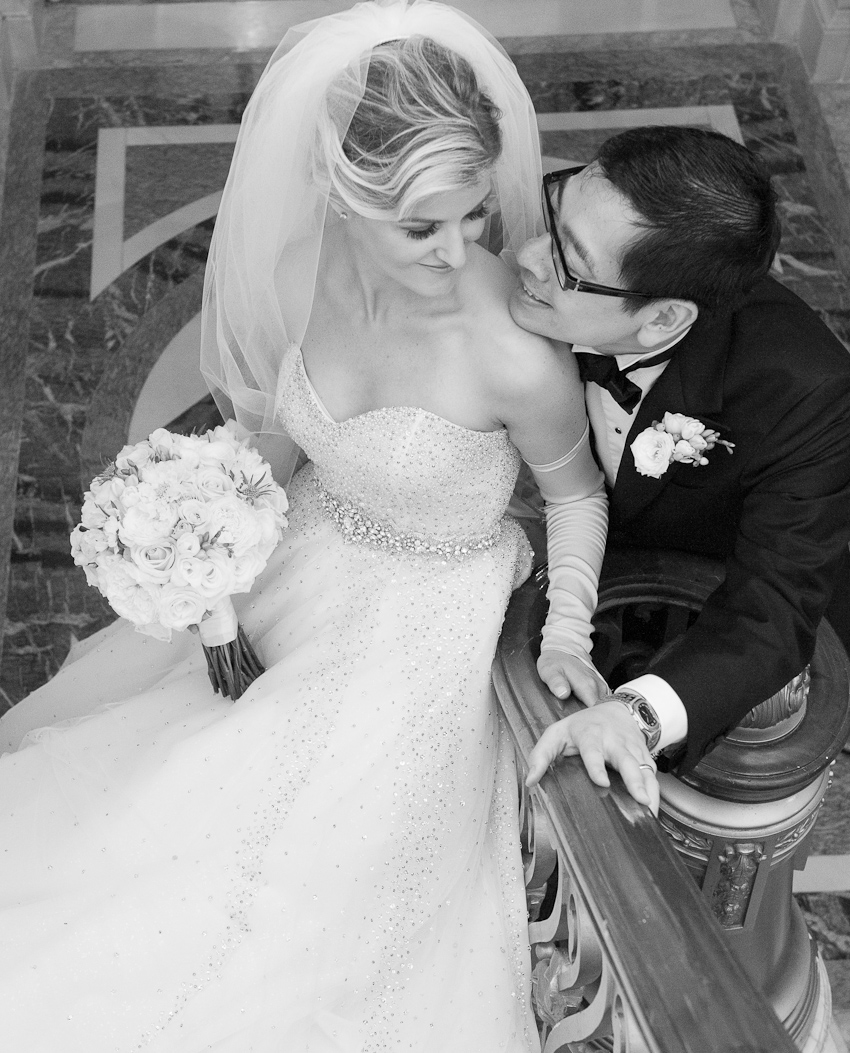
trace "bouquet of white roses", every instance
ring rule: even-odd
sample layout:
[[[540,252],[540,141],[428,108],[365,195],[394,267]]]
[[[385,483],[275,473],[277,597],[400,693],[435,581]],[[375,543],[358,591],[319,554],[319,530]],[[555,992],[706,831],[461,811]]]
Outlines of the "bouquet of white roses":
[[[230,596],[249,591],[282,536],[288,504],[284,490],[274,482],[269,465],[238,436],[236,423],[232,422],[201,435],[178,435],[159,428],[146,440],[123,448],[111,465],[93,480],[85,496],[80,523],[70,535],[73,560],[84,569],[88,583],[98,588],[118,614],[135,624],[139,631],[170,641],[172,631],[198,626],[214,688],[235,700],[263,670],[236,618]]]

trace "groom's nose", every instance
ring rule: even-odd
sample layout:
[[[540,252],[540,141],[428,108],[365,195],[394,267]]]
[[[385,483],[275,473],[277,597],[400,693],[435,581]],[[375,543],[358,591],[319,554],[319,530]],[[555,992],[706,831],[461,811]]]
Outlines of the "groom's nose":
[[[551,238],[547,233],[535,238],[530,239],[522,246],[517,255],[517,260],[520,266],[533,274],[540,282],[547,281],[551,267]]]

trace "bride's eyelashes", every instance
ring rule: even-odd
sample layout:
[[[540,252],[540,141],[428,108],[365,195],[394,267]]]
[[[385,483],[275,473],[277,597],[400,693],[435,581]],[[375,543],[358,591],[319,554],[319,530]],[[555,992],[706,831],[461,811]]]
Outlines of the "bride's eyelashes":
[[[420,229],[406,229],[406,235],[413,240],[424,240],[434,235],[439,227],[439,222],[434,222],[427,227]],[[489,215],[489,209],[485,204],[465,216],[466,220],[474,222],[484,219]]]

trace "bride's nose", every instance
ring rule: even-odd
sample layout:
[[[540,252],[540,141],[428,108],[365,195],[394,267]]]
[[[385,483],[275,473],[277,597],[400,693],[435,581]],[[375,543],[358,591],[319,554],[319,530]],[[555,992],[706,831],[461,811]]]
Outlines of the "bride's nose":
[[[541,283],[547,280],[551,268],[552,252],[551,236],[547,233],[526,241],[517,254],[517,261],[521,267],[533,274]]]
[[[452,228],[447,225],[441,231],[441,238],[440,243],[436,248],[436,254],[440,261],[458,270],[465,265],[467,256],[467,242],[460,227]]]

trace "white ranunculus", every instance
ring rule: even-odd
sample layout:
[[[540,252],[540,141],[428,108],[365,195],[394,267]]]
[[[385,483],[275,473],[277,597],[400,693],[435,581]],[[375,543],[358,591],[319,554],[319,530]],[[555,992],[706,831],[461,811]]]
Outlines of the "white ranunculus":
[[[630,448],[633,455],[637,471],[642,475],[658,478],[667,471],[671,460],[675,444],[671,435],[666,432],[650,427],[639,433]]]

